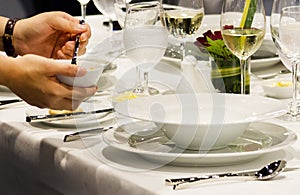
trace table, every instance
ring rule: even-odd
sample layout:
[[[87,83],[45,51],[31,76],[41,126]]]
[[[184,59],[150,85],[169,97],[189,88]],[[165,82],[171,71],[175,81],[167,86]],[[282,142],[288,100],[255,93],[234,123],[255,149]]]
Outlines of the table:
[[[98,194],[221,194],[287,194],[298,194],[300,171],[300,139],[290,147],[275,153],[270,153],[250,162],[231,166],[215,167],[195,167],[161,166],[146,160],[137,155],[123,152],[108,146],[100,139],[102,134],[71,142],[63,142],[64,135],[77,129],[67,129],[38,124],[32,125],[25,122],[25,111],[32,107],[24,103],[0,110],[0,194],[77,194],[87,195]],[[288,160],[288,167],[294,170],[283,172],[280,176],[268,181],[244,181],[238,180],[206,184],[191,188],[175,191],[164,183],[164,179],[173,177],[194,176],[207,173],[215,173],[256,169],[277,158],[282,158]],[[110,34],[101,27],[102,16],[89,16],[86,21],[92,23],[93,34],[90,49],[96,41],[100,41]],[[295,131],[299,135],[299,123],[290,123],[281,121],[277,119],[272,119],[268,121],[281,125]],[[131,66],[119,66],[117,70],[109,75],[108,80],[112,81],[121,76],[123,71]],[[259,79],[253,78],[252,90],[259,94],[262,93]],[[0,96],[13,96],[10,92],[1,91]]]

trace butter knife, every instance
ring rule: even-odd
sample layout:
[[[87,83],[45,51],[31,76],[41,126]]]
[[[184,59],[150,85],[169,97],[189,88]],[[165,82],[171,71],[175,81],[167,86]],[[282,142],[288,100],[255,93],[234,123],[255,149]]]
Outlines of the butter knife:
[[[111,127],[103,128],[102,127],[100,128],[89,129],[87,130],[78,131],[74,133],[66,135],[65,136],[63,140],[64,142],[68,142],[80,139],[80,138],[92,136],[99,134],[99,133],[107,131],[113,128],[112,125]]]
[[[0,109],[12,104],[21,102],[24,100],[18,99],[10,99],[8,100],[0,100]]]
[[[107,109],[102,109],[94,111],[84,112],[76,112],[68,113],[64,114],[42,115],[26,116],[26,122],[40,122],[45,121],[58,120],[72,118],[76,117],[80,117],[88,115],[101,113],[110,112],[114,112],[114,108],[105,108]]]

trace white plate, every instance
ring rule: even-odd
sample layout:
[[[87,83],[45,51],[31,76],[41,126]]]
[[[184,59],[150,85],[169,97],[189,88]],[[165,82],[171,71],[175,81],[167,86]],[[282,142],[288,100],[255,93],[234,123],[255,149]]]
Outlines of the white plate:
[[[280,57],[274,55],[276,55],[276,48],[273,42],[272,41],[269,25],[270,21],[268,16],[267,18],[267,22],[266,26],[267,26],[265,38],[263,43],[261,47],[257,53],[255,54],[262,55],[262,53],[267,52],[267,53],[269,57],[267,57],[259,59],[252,59],[251,62],[251,67],[253,70],[258,69],[262,69],[277,65],[280,61]],[[186,51],[187,56],[189,54],[193,55],[198,58],[196,59],[203,60],[208,60],[208,55],[200,52],[200,51],[195,45],[194,47],[193,41],[198,37],[203,36],[203,35],[207,30],[218,31],[220,30],[220,15],[205,15],[202,22],[200,29],[197,33],[192,40],[187,41],[186,46],[187,50]],[[176,55],[177,57],[172,58],[170,53],[168,53],[172,47],[175,47],[172,49],[178,50],[181,48],[178,46],[173,46],[176,44],[178,45],[179,41],[174,39],[170,38],[170,45],[167,50],[166,56],[162,59],[172,62],[174,64],[179,65],[180,63],[180,56]]]
[[[105,124],[109,124],[114,123],[115,115],[114,113],[101,113],[97,114],[80,117],[64,119],[60,119],[51,121],[44,121],[40,123],[42,123],[53,127],[70,128],[91,127]],[[105,108],[103,106],[93,104],[85,103],[85,102],[81,104],[79,108],[86,112],[101,109]],[[30,108],[26,112],[27,115],[48,115],[49,113],[49,109]]]
[[[183,166],[220,166],[238,164],[253,160],[265,154],[281,150],[293,144],[297,139],[297,135],[292,131],[276,124],[258,122],[256,123],[252,123],[246,132],[234,142],[230,144],[230,146],[223,149],[211,151],[207,153],[195,151],[183,151],[173,145],[167,144],[163,144],[154,141],[152,142],[139,144],[136,148],[130,147],[127,142],[129,134],[119,128],[110,130],[103,135],[104,141],[109,145],[122,151],[133,153],[137,154],[151,161],[158,163],[169,164]]]

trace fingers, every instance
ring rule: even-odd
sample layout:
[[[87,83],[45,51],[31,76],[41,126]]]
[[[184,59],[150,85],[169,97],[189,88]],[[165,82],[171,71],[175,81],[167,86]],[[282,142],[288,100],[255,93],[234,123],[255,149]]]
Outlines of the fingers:
[[[49,67],[48,74],[51,75],[63,75],[73,77],[77,77],[84,76],[86,73],[86,69],[83,68],[76,65],[71,64],[71,61],[69,61],[69,62],[65,60],[61,61],[57,61],[53,60],[54,63]]]
[[[90,27],[87,23],[83,24],[79,24],[79,20],[65,13],[61,13],[60,17],[55,17],[55,21],[54,19],[53,24],[55,26],[57,30],[60,30],[64,32],[68,32],[72,34],[79,35],[81,35],[80,40],[82,42],[86,42],[91,36],[91,31]]]
[[[57,56],[61,59],[71,59],[73,57],[75,46],[75,41],[70,41],[66,42],[64,46],[63,45],[61,49],[57,51]],[[84,41],[86,42],[80,42],[78,54],[81,55],[85,54],[86,52],[86,47],[88,43],[88,41]]]
[[[85,99],[90,97],[94,95],[97,90],[97,87],[83,88],[72,88],[69,86],[64,90],[68,91],[64,93],[64,97],[58,101],[53,105],[52,106],[53,109],[60,109],[75,110]],[[66,95],[67,94],[69,95]]]

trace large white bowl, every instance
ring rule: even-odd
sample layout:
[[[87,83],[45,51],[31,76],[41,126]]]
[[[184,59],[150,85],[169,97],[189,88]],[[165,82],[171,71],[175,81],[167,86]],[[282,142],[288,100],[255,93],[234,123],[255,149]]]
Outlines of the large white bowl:
[[[100,62],[96,60],[94,60],[82,58],[83,59],[77,59],[77,66],[84,67],[87,71],[87,73],[83,76],[73,77],[62,75],[57,75],[58,80],[66,84],[71,86],[82,87],[87,87],[96,86],[98,81],[100,78],[104,68],[104,65]],[[57,60],[58,62],[66,64],[70,64],[72,60]]]
[[[245,131],[251,122],[258,121],[282,115],[287,112],[285,104],[277,100],[260,96],[228,94],[212,93],[214,94],[178,94],[138,98],[121,102],[115,105],[115,109],[119,114],[137,119],[155,122],[159,126],[161,126],[166,136],[174,142],[178,147],[196,150],[209,150],[222,148],[239,136]]]

